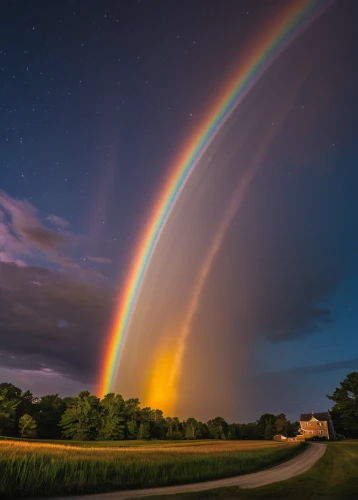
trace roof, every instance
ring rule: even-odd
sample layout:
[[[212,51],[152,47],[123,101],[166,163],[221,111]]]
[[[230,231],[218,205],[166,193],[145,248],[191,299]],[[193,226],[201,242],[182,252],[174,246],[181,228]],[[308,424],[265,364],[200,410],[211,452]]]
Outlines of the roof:
[[[327,412],[322,412],[318,413],[315,413],[301,414],[300,419],[300,421],[310,421],[312,418],[313,416],[316,420],[323,421],[328,421],[330,420],[329,413]]]

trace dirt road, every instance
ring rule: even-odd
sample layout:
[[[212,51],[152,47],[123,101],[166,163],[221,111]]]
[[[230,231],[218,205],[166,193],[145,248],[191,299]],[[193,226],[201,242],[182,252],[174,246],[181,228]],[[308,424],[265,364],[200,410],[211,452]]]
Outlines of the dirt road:
[[[241,488],[254,488],[281,481],[286,480],[303,473],[310,469],[314,463],[324,455],[326,448],[326,444],[310,444],[304,452],[292,459],[277,466],[259,472],[238,476],[216,480],[182,485],[142,489],[115,492],[99,494],[67,497],[62,500],[122,500],[150,496],[154,496],[189,493],[214,489],[222,487],[238,486]]]

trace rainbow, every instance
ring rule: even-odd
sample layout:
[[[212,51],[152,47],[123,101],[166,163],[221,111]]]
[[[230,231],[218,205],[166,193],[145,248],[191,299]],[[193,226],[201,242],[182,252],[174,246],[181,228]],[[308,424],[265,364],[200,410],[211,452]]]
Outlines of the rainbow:
[[[188,142],[174,164],[169,176],[162,188],[160,195],[142,234],[127,276],[109,335],[99,382],[101,396],[110,391],[118,363],[121,348],[142,282],[153,251],[176,200],[199,160],[217,133],[243,98],[268,68],[292,42],[333,0],[290,0],[281,14],[257,43],[255,43],[239,70],[235,72],[210,112],[197,131]]]

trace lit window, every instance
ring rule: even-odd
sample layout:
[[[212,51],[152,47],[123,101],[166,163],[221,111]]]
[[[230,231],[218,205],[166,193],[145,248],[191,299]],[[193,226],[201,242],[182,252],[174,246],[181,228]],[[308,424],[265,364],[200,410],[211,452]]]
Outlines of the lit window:
[[[321,435],[323,434],[323,431],[322,430],[318,430],[318,434]]]

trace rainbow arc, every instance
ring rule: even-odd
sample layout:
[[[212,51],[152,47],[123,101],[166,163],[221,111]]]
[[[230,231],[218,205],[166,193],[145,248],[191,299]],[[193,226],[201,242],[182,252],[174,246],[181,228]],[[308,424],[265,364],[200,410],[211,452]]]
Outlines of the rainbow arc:
[[[127,278],[124,284],[112,326],[110,330],[99,381],[101,396],[110,392],[117,368],[122,346],[143,280],[156,244],[180,193],[190,178],[192,172],[208,146],[244,97],[272,64],[302,31],[320,15],[334,0],[290,0],[278,18],[273,22],[255,45],[229,81],[218,99],[197,131],[185,146],[171,169],[167,180],[163,186],[140,239],[128,272]]]

